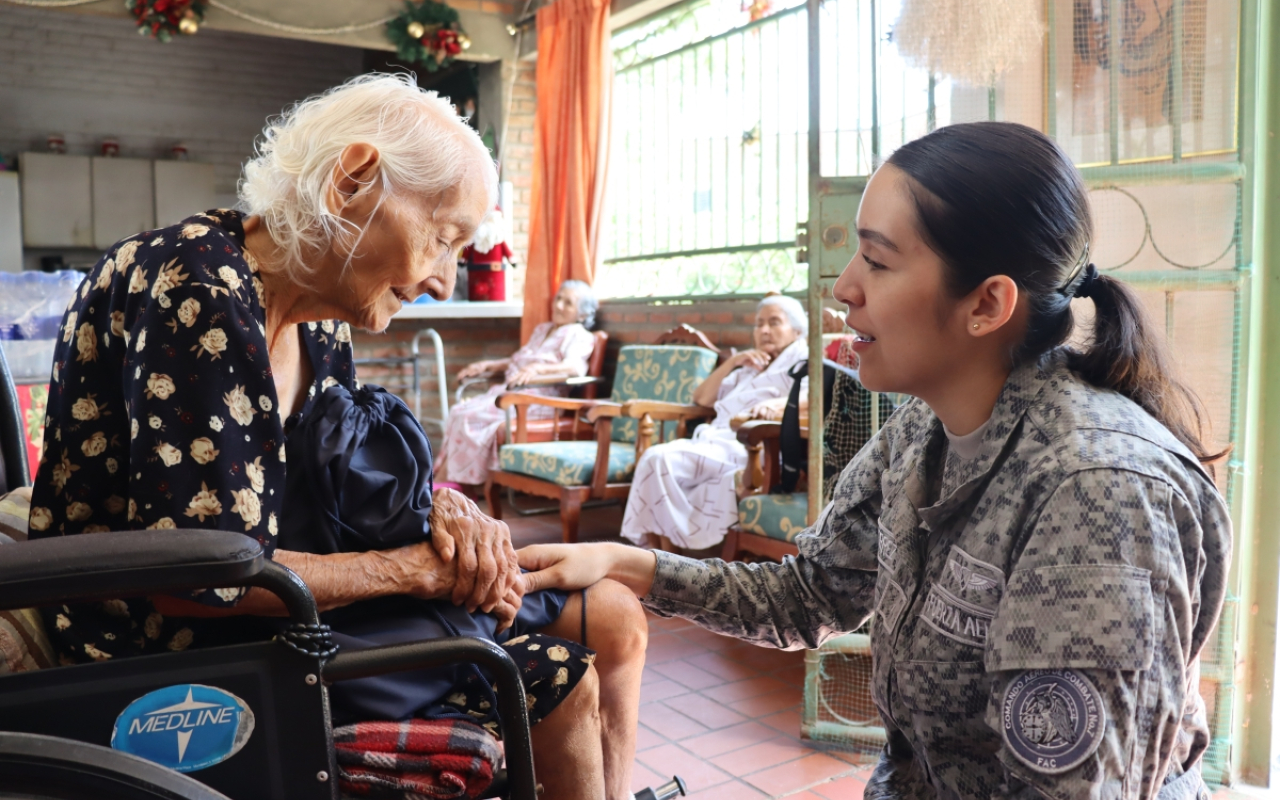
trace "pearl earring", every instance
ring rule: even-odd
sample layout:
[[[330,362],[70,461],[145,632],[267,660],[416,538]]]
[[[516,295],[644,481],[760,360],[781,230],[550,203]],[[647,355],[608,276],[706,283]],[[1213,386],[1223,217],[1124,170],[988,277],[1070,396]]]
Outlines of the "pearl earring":
[[[974,330],[978,330],[980,326],[979,323],[974,322],[972,326]]]

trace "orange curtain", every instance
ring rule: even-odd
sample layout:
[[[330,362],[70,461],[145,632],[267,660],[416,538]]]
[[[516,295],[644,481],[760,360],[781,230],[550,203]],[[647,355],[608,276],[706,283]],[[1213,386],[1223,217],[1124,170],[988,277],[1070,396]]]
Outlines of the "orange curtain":
[[[535,326],[550,319],[552,297],[562,281],[575,278],[592,285],[600,255],[599,248],[610,134],[610,102],[613,74],[609,30],[610,0],[559,0],[537,11],[537,96],[529,244],[521,341],[527,341]]]

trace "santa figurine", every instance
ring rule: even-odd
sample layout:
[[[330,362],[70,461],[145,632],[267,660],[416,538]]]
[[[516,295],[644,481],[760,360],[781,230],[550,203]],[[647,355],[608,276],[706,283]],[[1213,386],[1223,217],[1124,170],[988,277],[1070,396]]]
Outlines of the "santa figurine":
[[[507,264],[514,265],[513,254],[506,241],[507,233],[504,215],[496,208],[487,214],[477,229],[472,244],[463,250],[462,259],[468,271],[468,301],[505,301],[505,269]]]

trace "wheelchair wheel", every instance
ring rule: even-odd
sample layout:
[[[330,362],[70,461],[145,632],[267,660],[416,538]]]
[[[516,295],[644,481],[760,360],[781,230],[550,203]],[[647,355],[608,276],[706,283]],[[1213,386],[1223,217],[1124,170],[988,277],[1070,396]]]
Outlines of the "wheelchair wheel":
[[[226,796],[186,776],[137,757],[107,748],[66,739],[33,734],[0,732],[0,800],[228,800]]]

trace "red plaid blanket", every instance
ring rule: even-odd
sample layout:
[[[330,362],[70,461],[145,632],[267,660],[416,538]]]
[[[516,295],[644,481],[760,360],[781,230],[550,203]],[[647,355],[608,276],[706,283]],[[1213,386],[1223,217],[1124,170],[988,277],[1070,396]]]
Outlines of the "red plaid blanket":
[[[411,798],[477,798],[490,785],[501,758],[499,746],[492,736],[478,725],[462,720],[412,720],[403,722],[366,722],[336,728],[334,734],[341,791],[347,796],[404,800]]]

